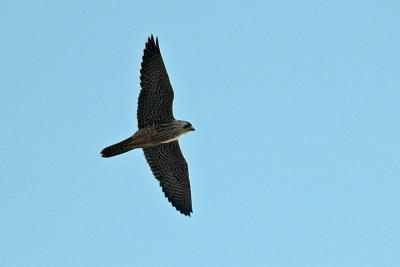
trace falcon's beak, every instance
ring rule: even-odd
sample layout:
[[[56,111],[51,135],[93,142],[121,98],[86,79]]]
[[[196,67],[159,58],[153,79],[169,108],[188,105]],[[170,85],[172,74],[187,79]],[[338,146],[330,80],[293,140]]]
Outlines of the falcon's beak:
[[[195,131],[195,128],[191,127],[190,130],[191,131]]]

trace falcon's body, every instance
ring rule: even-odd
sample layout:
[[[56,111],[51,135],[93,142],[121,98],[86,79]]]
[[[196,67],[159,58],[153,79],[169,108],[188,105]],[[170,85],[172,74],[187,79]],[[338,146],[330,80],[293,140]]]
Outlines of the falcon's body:
[[[101,153],[103,157],[112,157],[129,151],[136,148],[143,148],[146,159],[149,164],[154,175],[159,181],[165,195],[174,207],[183,214],[188,215],[192,212],[191,197],[188,167],[180,149],[178,141],[179,136],[194,130],[190,123],[182,120],[175,120],[172,112],[173,92],[160,52],[158,41],[152,36],[148,38],[144,52],[141,71],[141,91],[139,96],[137,113],[138,123],[138,130],[134,135],[123,141],[103,149]]]
[[[113,145],[106,148],[102,151],[102,157],[108,157],[115,156],[129,151],[136,148],[146,148],[161,144],[167,143],[178,140],[179,137],[184,134],[194,130],[190,123],[184,121],[176,120],[169,123],[163,123],[147,126],[140,129],[131,137],[123,141]]]

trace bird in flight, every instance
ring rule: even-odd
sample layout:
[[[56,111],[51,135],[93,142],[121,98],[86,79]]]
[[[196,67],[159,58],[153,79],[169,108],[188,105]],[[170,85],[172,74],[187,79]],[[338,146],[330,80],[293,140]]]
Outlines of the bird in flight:
[[[125,140],[105,148],[101,152],[102,157],[109,158],[124,153],[137,148],[142,148],[146,159],[155,177],[159,182],[165,196],[176,209],[183,214],[189,216],[192,212],[191,194],[190,187],[188,165],[182,153],[177,139],[182,135],[195,130],[189,121],[175,120],[172,109],[174,94],[160,51],[158,39],[151,35],[146,42],[142,59],[140,75],[140,81],[141,89],[138,100],[137,116],[138,124],[138,130],[130,137]]]

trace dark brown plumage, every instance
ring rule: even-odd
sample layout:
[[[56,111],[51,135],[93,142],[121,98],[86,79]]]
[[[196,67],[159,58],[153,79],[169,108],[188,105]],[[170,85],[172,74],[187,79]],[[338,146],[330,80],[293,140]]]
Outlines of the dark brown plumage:
[[[140,75],[140,81],[141,89],[138,101],[137,117],[139,130],[131,137],[123,141],[103,149],[101,153],[103,157],[110,157],[124,153],[136,148],[143,148],[145,157],[155,177],[159,182],[166,197],[173,206],[183,214],[189,216],[192,212],[191,192],[190,187],[188,166],[184,158],[177,140],[181,135],[194,130],[191,124],[185,121],[175,120],[172,107],[174,94],[161,54],[158,41],[151,34],[146,43],[142,60]]]
[[[184,215],[190,215],[192,211],[191,195],[188,167],[186,161],[181,152],[178,141],[173,141],[173,142],[162,144],[152,147],[143,149],[145,157],[156,179],[159,180],[160,184],[165,195],[174,207]]]
[[[138,123],[138,128],[142,128],[148,125],[175,121],[172,109],[174,96],[174,92],[170,83],[167,71],[164,65],[159,46],[158,39],[154,40],[153,34],[146,43],[142,60],[140,74],[140,80],[141,90],[138,101],[137,115]]]

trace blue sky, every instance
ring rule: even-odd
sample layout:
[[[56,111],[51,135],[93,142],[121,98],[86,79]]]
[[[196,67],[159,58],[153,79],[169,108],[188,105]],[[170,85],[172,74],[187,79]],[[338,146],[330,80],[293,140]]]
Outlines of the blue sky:
[[[200,1],[190,4],[185,1],[5,1],[0,2],[0,151],[0,266],[365,266],[400,266],[400,193],[400,78],[399,73],[400,51],[400,1]],[[136,103],[139,90],[139,68],[145,41],[151,32],[159,37],[161,49],[175,92],[174,112],[176,117],[192,122],[197,131],[181,138],[180,143],[190,169],[194,214],[189,218],[181,215],[166,201],[140,150],[109,159],[100,158],[99,152],[103,147],[126,138],[136,130]]]

